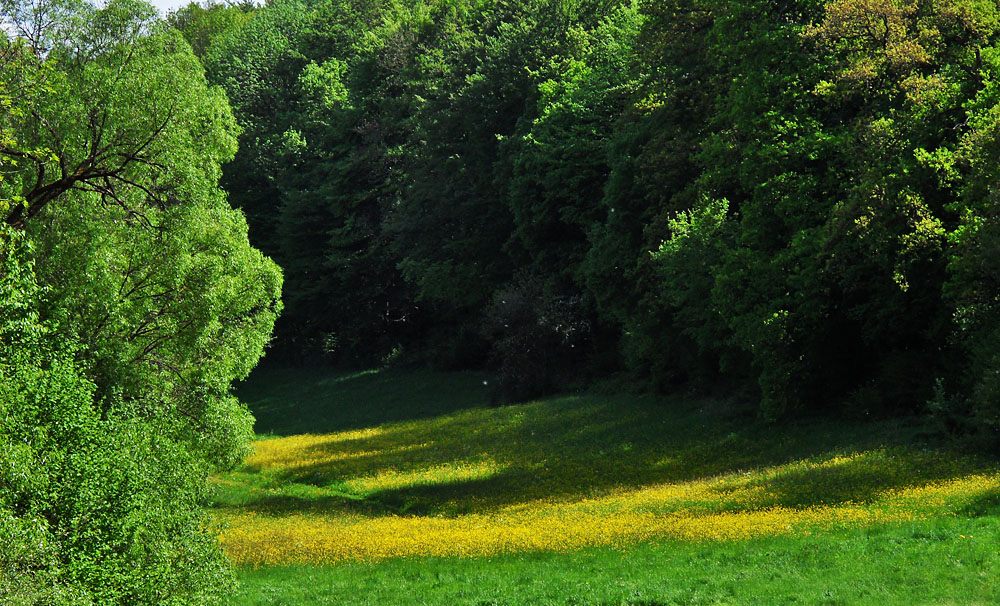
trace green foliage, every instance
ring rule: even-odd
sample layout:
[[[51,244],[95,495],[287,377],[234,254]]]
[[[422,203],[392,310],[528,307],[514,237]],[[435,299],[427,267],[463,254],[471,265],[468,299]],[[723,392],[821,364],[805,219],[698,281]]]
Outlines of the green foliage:
[[[4,131],[16,133],[16,146],[3,148],[2,154],[15,163],[2,184],[2,198],[17,195],[25,198],[26,208],[14,207],[5,217],[7,224],[22,226],[55,199],[73,190],[99,194],[106,202],[138,211],[145,205],[172,205],[179,200],[206,199],[216,195],[221,163],[235,152],[234,123],[222,91],[207,88],[200,66],[178,34],[150,21],[147,4],[115,3],[87,20],[87,24],[43,56],[19,39],[2,41],[4,57],[13,58],[2,65],[5,90],[11,101],[9,110],[1,116]],[[143,36],[146,27],[156,32]]]
[[[0,600],[13,604],[216,604],[231,583],[226,563],[199,507],[204,498],[206,466],[171,437],[169,425],[135,419],[121,400],[99,400],[86,366],[79,361],[80,350],[53,324],[40,320],[37,311],[44,290],[38,286],[30,259],[31,251],[24,235],[5,228],[0,236],[0,372],[0,452],[4,453],[0,476]]]
[[[419,2],[326,0],[313,3],[276,2],[218,40],[205,58],[213,81],[226,86],[244,130],[241,155],[227,169],[225,182],[249,218],[252,237],[288,269],[288,313],[277,335],[285,354],[367,364],[398,350],[445,367],[495,365],[516,358],[503,332],[480,330],[495,319],[497,295],[520,289],[519,276],[533,276],[546,287],[523,295],[540,309],[549,295],[575,300],[592,329],[586,371],[624,370],[632,381],[662,389],[678,385],[728,389],[760,402],[761,415],[774,419],[802,413],[905,414],[920,412],[940,377],[981,428],[992,424],[990,374],[996,368],[992,271],[997,142],[998,12],[990,2],[746,1]]]
[[[221,90],[208,87],[198,62],[178,33],[150,20],[149,6],[122,2],[92,14],[81,8],[92,22],[65,33],[65,40],[44,55],[16,40],[6,41],[6,52],[18,60],[5,66],[4,80],[12,100],[11,111],[3,115],[4,131],[15,134],[16,142],[0,150],[4,157],[18,161],[1,185],[4,198],[20,196],[24,205],[12,205],[6,223],[25,228],[37,247],[39,280],[52,291],[45,299],[44,315],[57,321],[66,338],[83,346],[82,354],[91,365],[101,398],[119,396],[141,417],[164,420],[181,437],[220,463],[235,462],[250,433],[249,415],[228,395],[229,382],[247,375],[261,354],[279,309],[280,273],[272,263],[247,245],[244,219],[227,206],[218,187],[222,164],[235,153],[234,120]]]
[[[667,287],[664,296],[676,310],[675,321],[702,349],[711,350],[725,339],[725,321],[713,307],[699,304],[711,299],[714,283],[712,275],[723,261],[725,252],[732,244],[734,230],[729,215],[729,203],[726,199],[716,200],[704,199],[698,207],[680,213],[668,222],[671,236],[652,257],[661,267]]]
[[[931,393],[931,378],[956,372],[945,352],[952,342],[951,308],[944,299],[947,231],[955,226],[954,150],[963,135],[951,127],[963,101],[978,86],[966,63],[973,56],[958,49],[975,45],[987,29],[988,14],[965,6],[958,22],[955,7],[930,8],[898,3],[833,2],[822,5],[807,3],[783,9],[786,18],[747,5],[703,6],[701,36],[714,72],[735,75],[716,80],[716,109],[704,123],[706,131],[696,158],[701,167],[692,188],[712,198],[728,198],[733,231],[706,250],[699,239],[670,240],[671,246],[657,257],[665,268],[666,295],[681,330],[701,332],[699,347],[709,346],[723,363],[732,357],[731,344],[748,354],[763,394],[762,412],[776,417],[808,406],[814,410],[846,400],[857,414],[919,410]],[[667,11],[651,33],[685,22]],[[663,234],[686,234],[685,225],[667,221]],[[867,29],[873,11],[883,11],[879,28]],[[678,301],[693,286],[700,294]],[[710,311],[693,301],[711,301]]]
[[[256,7],[253,3],[233,4],[209,3],[201,4],[191,1],[189,4],[169,13],[167,17],[167,22],[182,33],[197,57],[202,58],[208,53],[209,48],[214,40],[241,26],[252,17]]]
[[[155,19],[155,9],[142,2],[116,0],[99,9],[70,2],[36,3],[11,0],[0,5],[7,29],[0,43],[0,226],[0,574],[0,602],[20,604],[214,604],[233,586],[228,566],[203,510],[208,472],[239,462],[251,438],[252,416],[230,393],[230,382],[246,376],[261,356],[280,308],[281,270],[248,243],[244,216],[230,208],[218,186],[222,166],[235,152],[236,123],[222,90],[208,87],[202,68],[181,35]]]
[[[274,265],[246,243],[246,226],[242,217],[219,200],[145,211],[152,228],[129,220],[128,211],[116,206],[92,208],[93,199],[69,199],[38,218],[27,231],[38,244],[38,276],[52,291],[45,303],[46,314],[62,317],[62,334],[83,345],[102,396],[121,396],[138,416],[161,422],[172,437],[183,440],[223,467],[240,461],[251,431],[252,417],[228,392],[231,380],[245,378],[262,354],[279,308],[281,275]]]

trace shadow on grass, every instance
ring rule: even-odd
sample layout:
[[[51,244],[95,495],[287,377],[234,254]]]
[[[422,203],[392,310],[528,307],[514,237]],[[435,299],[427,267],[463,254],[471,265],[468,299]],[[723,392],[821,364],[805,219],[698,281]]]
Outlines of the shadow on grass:
[[[277,495],[261,496],[244,505],[228,507],[234,510],[246,510],[264,514],[279,516],[295,514],[358,514],[374,517],[389,515],[404,515],[407,511],[376,500],[344,494],[332,494],[318,497],[304,497],[292,495]]]
[[[866,504],[874,502],[888,491],[918,487],[991,469],[988,464],[961,457],[942,457],[940,453],[934,453],[896,447],[884,449],[869,450],[844,457],[817,457],[809,464],[795,465],[744,483],[744,487],[763,489],[755,493],[767,495],[756,503],[762,507],[803,508],[847,503]],[[729,488],[722,486],[716,490],[722,494]]]
[[[319,371],[271,371],[247,398],[263,425],[277,434],[378,427],[369,434],[325,436],[317,443],[287,451],[287,460],[266,468],[248,466],[244,471],[265,475],[272,486],[306,486],[314,496],[262,494],[243,501],[239,506],[280,514],[304,511],[341,511],[369,515],[456,515],[488,512],[507,506],[543,499],[575,499],[606,494],[611,490],[682,482],[810,460],[811,464],[786,465],[762,476],[721,482],[718,493],[758,488],[754,502],[721,496],[721,508],[802,507],[871,501],[886,490],[910,487],[971,473],[968,460],[905,449],[910,430],[898,423],[857,425],[805,423],[797,427],[772,427],[738,415],[727,417],[700,410],[697,403],[592,395],[563,397],[503,408],[472,407],[485,396],[479,377],[406,372],[330,376]],[[480,469],[475,478],[461,471]]]
[[[261,435],[287,436],[308,433],[323,433],[370,427],[386,423],[430,418],[458,410],[484,405],[488,400],[488,386],[484,385],[484,377],[470,373],[440,373],[400,370],[337,372],[324,368],[279,368],[262,366],[236,388],[237,395],[246,403],[256,419],[255,431]]]
[[[992,490],[983,494],[959,510],[958,515],[965,517],[975,518],[984,517],[1000,517],[1000,490]]]
[[[434,483],[378,491],[368,496],[395,510],[418,514],[457,515],[487,511],[510,505],[544,499],[574,499],[604,495],[608,490],[684,482],[717,476],[745,469],[758,469],[786,463],[787,457],[763,450],[743,451],[738,465],[725,456],[725,445],[734,442],[728,437],[694,447],[670,449],[671,465],[654,465],[647,455],[621,455],[613,458],[562,460],[542,467],[511,464],[501,472],[483,479]],[[779,507],[801,509],[815,506],[872,503],[888,491],[917,487],[990,469],[987,465],[973,466],[968,460],[947,458],[895,448],[865,451],[844,461],[821,456],[815,458],[824,462],[798,468],[796,464],[780,468],[767,478],[731,484],[726,481],[712,491],[720,495],[711,508],[716,511],[745,511]],[[976,502],[970,511],[996,511],[1000,496],[993,495]],[[716,457],[704,456],[714,450]]]

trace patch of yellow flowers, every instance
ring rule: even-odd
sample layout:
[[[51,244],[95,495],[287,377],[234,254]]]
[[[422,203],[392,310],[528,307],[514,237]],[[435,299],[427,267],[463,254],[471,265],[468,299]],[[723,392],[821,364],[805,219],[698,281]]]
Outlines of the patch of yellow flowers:
[[[623,547],[648,540],[731,541],[767,536],[807,534],[828,529],[864,526],[951,515],[970,502],[1000,490],[1000,475],[988,469],[963,474],[948,466],[924,474],[921,466],[936,466],[934,452],[909,458],[906,453],[877,450],[719,474],[712,477],[571,491],[544,498],[515,498],[476,508],[475,482],[488,481],[513,471],[528,479],[525,469],[534,469],[500,447],[465,450],[452,444],[445,456],[426,456],[436,447],[434,434],[412,424],[408,427],[380,428],[320,436],[300,436],[259,441],[243,472],[268,475],[275,482],[293,482],[325,473],[342,493],[362,497],[429,487],[473,485],[462,512],[450,514],[443,510],[414,515],[397,512],[309,508],[275,511],[251,503],[219,511],[228,528],[221,535],[222,546],[237,564],[249,566],[330,563],[348,560],[371,561],[410,556],[482,556],[525,551],[568,551],[590,546]],[[549,482],[573,483],[580,466],[566,463],[566,477],[547,478]],[[476,425],[457,420],[474,437]]]
[[[523,551],[565,551],[590,546],[623,546],[653,539],[732,541],[772,535],[800,534],[833,527],[879,524],[941,515],[942,507],[963,495],[970,495],[1000,488],[1000,479],[995,476],[971,476],[949,482],[890,492],[875,506],[849,503],[833,506],[815,506],[798,509],[781,506],[725,512],[700,512],[698,507],[661,513],[647,510],[652,506],[665,508],[711,489],[710,485],[652,487],[572,504],[530,503],[484,515],[474,514],[451,518],[388,515],[359,520],[332,515],[308,514],[268,515],[252,512],[237,513],[230,518],[231,526],[222,537],[222,545],[236,563],[243,565],[264,565],[330,563],[346,560],[375,561],[402,556],[482,556]],[[755,495],[751,492],[741,495],[726,493],[729,498],[744,496],[751,502]]]

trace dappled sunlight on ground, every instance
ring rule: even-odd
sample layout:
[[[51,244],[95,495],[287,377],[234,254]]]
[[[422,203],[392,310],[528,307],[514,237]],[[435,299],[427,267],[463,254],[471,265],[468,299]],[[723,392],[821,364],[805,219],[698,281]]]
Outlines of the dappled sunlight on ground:
[[[222,545],[237,563],[245,565],[303,564],[413,556],[481,556],[522,551],[578,549],[587,546],[625,546],[647,540],[724,541],[959,515],[1000,492],[1000,476],[990,464],[935,452],[895,446],[873,435],[845,445],[834,436],[804,433],[796,439],[744,420],[708,422],[694,410],[670,413],[655,404],[583,395],[503,408],[474,408],[433,417],[346,431],[260,440],[242,470],[217,478],[219,518],[231,525],[222,535]]]

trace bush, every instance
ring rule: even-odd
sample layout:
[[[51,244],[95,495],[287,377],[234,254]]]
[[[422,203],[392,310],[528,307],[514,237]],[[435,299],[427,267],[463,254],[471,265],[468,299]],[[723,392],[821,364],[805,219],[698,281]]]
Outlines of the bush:
[[[6,230],[0,234],[0,604],[152,604],[218,604],[233,580],[202,509],[206,472],[205,464],[155,422],[140,420],[119,401],[97,399],[97,386],[91,381],[73,343],[63,340],[51,324],[40,320],[37,310],[43,290],[38,287],[23,235]]]

